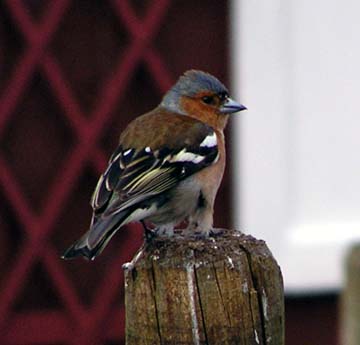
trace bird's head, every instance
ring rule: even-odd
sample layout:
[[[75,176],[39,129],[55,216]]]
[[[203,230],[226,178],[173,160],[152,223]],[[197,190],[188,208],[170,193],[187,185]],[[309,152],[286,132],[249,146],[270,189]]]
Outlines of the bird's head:
[[[236,102],[230,98],[226,87],[215,77],[207,73],[197,70],[189,70],[182,75],[177,82],[165,95],[160,105],[171,111],[196,118],[211,125],[212,127],[222,129],[225,127],[227,120],[229,114],[238,112],[247,108],[241,104]]]

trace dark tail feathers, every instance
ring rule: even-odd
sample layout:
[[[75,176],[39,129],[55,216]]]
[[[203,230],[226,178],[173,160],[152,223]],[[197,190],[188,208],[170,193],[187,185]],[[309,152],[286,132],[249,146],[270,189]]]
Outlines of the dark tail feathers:
[[[77,257],[82,256],[89,260],[94,260],[96,256],[100,254],[116,231],[122,226],[124,221],[128,215],[128,212],[124,211],[112,216],[102,219],[98,219],[84,235],[64,252],[61,258],[66,260],[73,259]]]

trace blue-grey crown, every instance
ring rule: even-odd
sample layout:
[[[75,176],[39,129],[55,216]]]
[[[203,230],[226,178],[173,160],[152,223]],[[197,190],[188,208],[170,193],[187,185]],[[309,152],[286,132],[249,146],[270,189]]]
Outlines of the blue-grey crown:
[[[189,70],[182,75],[178,80],[174,86],[166,93],[161,103],[161,105],[173,111],[182,112],[180,108],[179,100],[180,96],[188,96],[190,97],[195,95],[201,91],[210,91],[216,93],[228,93],[227,89],[218,79],[211,75],[205,72],[197,70]]]
[[[176,84],[170,89],[183,95],[193,96],[200,91],[205,91],[203,90],[210,91],[215,93],[228,92],[227,88],[215,77],[205,72],[197,70],[191,70],[184,73],[184,75],[180,77]]]

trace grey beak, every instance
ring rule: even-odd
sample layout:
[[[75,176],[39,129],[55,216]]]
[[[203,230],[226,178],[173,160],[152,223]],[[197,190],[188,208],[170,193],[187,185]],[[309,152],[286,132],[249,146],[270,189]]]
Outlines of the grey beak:
[[[220,112],[226,114],[228,114],[237,112],[248,109],[245,106],[237,102],[230,98],[227,98],[224,103],[220,108]]]

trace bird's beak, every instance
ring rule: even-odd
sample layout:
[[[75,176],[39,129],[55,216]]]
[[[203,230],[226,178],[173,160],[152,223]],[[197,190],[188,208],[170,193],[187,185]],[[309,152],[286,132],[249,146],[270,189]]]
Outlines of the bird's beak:
[[[220,108],[220,112],[226,114],[228,114],[237,112],[248,109],[245,106],[237,102],[230,98],[227,98],[224,103]]]

